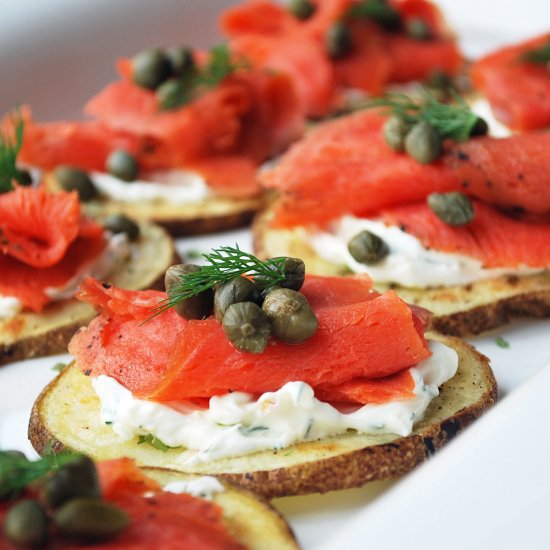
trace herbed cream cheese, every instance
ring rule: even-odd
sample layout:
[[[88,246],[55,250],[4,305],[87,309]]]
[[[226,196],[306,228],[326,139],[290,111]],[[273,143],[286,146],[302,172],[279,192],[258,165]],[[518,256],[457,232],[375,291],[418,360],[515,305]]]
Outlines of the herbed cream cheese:
[[[100,419],[109,425],[125,441],[137,436],[151,434],[170,447],[180,447],[197,451],[192,458],[180,459],[187,465],[210,461],[225,457],[246,455],[265,450],[278,450],[306,440],[315,440],[352,431],[377,434],[390,433],[405,436],[411,434],[414,424],[422,418],[431,400],[439,394],[439,386],[454,376],[458,367],[458,356],[454,349],[432,340],[429,344],[432,353],[430,357],[410,369],[415,385],[414,398],[381,404],[367,404],[352,412],[341,412],[331,405],[315,398],[313,388],[304,382],[298,381],[289,382],[277,391],[265,393],[256,400],[248,393],[236,392],[211,398],[208,409],[182,412],[158,403],[134,398],[131,393],[113,378],[101,374],[91,382],[101,402]]]
[[[522,266],[518,267],[484,268],[480,260],[464,255],[437,251],[424,247],[418,239],[396,226],[387,226],[381,221],[346,215],[331,224],[327,231],[310,231],[308,240],[311,246],[320,257],[334,264],[345,266],[354,273],[368,273],[377,283],[395,283],[403,286],[421,288],[436,286],[445,286],[462,285],[510,274],[525,275],[542,271],[541,269]],[[348,251],[348,244],[351,239],[363,230],[371,231],[386,242],[390,253],[383,259],[375,264],[367,265],[357,262]]]
[[[21,311],[23,307],[22,303],[18,298],[11,296],[0,296],[0,321],[9,319],[14,317],[18,315]]]
[[[112,200],[124,202],[163,201],[175,204],[194,203],[202,201],[212,195],[203,176],[195,171],[177,169],[161,170],[149,172],[146,180],[138,180],[126,182],[107,173],[93,172],[90,176],[94,184],[101,194]]]
[[[186,493],[198,498],[212,499],[215,494],[226,491],[221,482],[216,478],[212,476],[203,476],[199,478],[187,481],[175,481],[167,484],[163,487],[163,491],[176,494]]]

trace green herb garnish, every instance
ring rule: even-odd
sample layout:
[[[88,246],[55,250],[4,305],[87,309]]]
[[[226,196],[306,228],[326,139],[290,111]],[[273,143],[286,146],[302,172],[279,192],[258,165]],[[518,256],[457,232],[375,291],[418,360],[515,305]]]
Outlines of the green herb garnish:
[[[28,460],[23,454],[12,451],[0,451],[0,500],[23,490],[34,481],[41,478],[51,472],[57,470],[64,465],[74,460],[81,455],[69,453],[49,454],[35,461]]]
[[[360,19],[367,18],[372,20],[384,28],[392,30],[399,27],[401,23],[401,18],[399,13],[385,0],[364,0],[353,5],[347,12],[347,16],[354,19]]]
[[[457,141],[465,141],[472,135],[472,131],[478,122],[479,118],[462,98],[451,90],[451,94],[456,103],[450,104],[440,102],[426,90],[421,99],[413,99],[405,94],[397,93],[390,93],[380,98],[373,99],[360,107],[364,108],[387,107],[387,114],[398,117],[411,127],[421,121],[425,121],[438,131],[442,138],[447,138]]]
[[[14,140],[9,132],[4,133],[0,131],[0,193],[8,192],[13,190],[12,180],[19,181],[21,176],[16,164],[17,156],[22,146],[23,141],[24,121],[17,109],[10,117],[10,121],[14,129]]]
[[[206,90],[214,88],[226,78],[237,70],[246,68],[248,64],[242,60],[238,61],[234,61],[230,50],[226,44],[221,44],[211,48],[208,60],[204,66],[189,71],[179,78],[175,79],[168,94],[160,99],[160,106],[161,110],[168,110],[178,108],[197,98],[200,94]]]
[[[180,448],[178,447],[171,447],[167,445],[157,437],[151,434],[145,435],[139,435],[137,445],[147,444],[151,445],[151,446],[160,451],[166,453],[170,449]]]
[[[522,53],[520,60],[531,63],[542,64],[550,64],[550,37],[546,43],[539,47]]]
[[[496,345],[501,348],[508,349],[506,348],[510,348],[510,343],[502,337],[498,336],[495,340]]]
[[[171,287],[167,298],[161,302],[153,316],[159,314],[181,302],[242,275],[248,275],[254,277],[256,285],[263,291],[285,281],[285,269],[287,258],[283,257],[274,258],[264,261],[247,252],[240,250],[238,246],[223,246],[201,255],[208,264],[195,271],[180,276],[182,282]]]
[[[60,373],[67,367],[67,364],[62,362],[59,362],[52,366],[52,370],[57,372]]]

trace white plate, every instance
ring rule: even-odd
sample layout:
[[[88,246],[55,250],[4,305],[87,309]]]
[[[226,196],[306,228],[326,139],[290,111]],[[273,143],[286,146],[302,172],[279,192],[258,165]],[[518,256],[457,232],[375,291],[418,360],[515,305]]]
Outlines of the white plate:
[[[278,499],[275,503],[292,525],[305,549],[324,548],[550,548],[550,537],[546,519],[550,490],[547,465],[550,461],[550,415],[547,403],[550,392],[550,367],[542,369],[550,360],[550,321],[518,322],[472,342],[490,357],[504,400],[435,458],[399,482],[378,482],[359,489],[316,495]],[[78,117],[82,103],[113,77],[112,62],[117,55],[128,55],[150,45],[189,42],[205,46],[217,36],[212,15],[231,1],[119,0],[115,3],[108,0],[21,0],[3,5],[4,15],[0,20],[0,112],[5,112],[17,103],[30,101],[39,119]],[[461,0],[441,0],[469,55],[477,55],[501,44],[547,30],[550,22],[549,0]],[[17,448],[31,452],[26,436],[30,407],[41,389],[56,374],[50,368],[68,355],[21,362],[0,368],[0,448]],[[250,232],[243,230],[200,238],[178,240],[178,247],[182,252],[238,242],[243,249],[251,249]],[[504,350],[494,342],[499,334],[511,345]]]

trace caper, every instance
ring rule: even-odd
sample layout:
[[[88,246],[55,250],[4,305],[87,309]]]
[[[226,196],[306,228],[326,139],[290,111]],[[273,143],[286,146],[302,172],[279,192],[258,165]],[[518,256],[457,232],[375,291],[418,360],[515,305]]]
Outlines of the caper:
[[[400,13],[389,4],[388,4],[387,0],[370,0],[369,4],[375,9],[367,16],[383,28],[388,31],[397,31],[401,29],[402,25],[402,21]]]
[[[254,353],[259,353],[263,352],[268,342],[271,331],[271,326],[268,318],[262,309],[256,304],[252,302],[241,302],[230,305],[227,309],[222,322],[223,329],[227,337],[238,350]]]
[[[489,127],[486,121],[482,117],[477,117],[475,124],[471,127],[470,134],[471,137],[488,135],[487,134],[489,130]]]
[[[461,226],[467,224],[473,220],[474,216],[474,211],[473,206],[469,198],[462,193],[458,192],[451,192],[447,193],[433,193],[429,195],[427,201],[429,206],[436,216],[440,218],[445,223],[452,226]]]
[[[31,174],[28,170],[24,169],[17,169],[17,170],[15,178],[19,185],[24,186],[30,186],[33,182],[33,180]]]
[[[348,249],[351,255],[357,262],[369,265],[374,264],[380,261],[388,255],[389,249],[385,241],[375,234],[367,230],[363,230],[352,238],[348,244]]]
[[[403,118],[396,116],[392,116],[385,121],[383,128],[383,133],[386,143],[394,150],[398,152],[403,152],[404,150],[405,138],[410,128]]]
[[[118,149],[111,152],[106,161],[106,168],[109,173],[120,179],[128,182],[136,180],[139,172],[139,167],[137,161],[133,155],[122,149]]]
[[[173,75],[178,76],[182,76],[195,68],[195,62],[192,49],[188,47],[172,47],[167,50],[166,54],[170,63]]]
[[[316,331],[318,327],[318,320],[309,305],[305,296],[299,292],[289,289],[277,289],[268,293],[264,301],[262,308],[265,313],[272,323],[272,334],[283,341],[289,343],[299,343],[311,337]]]
[[[423,41],[432,39],[432,34],[431,30],[429,26],[424,19],[419,17],[415,17],[408,20],[406,24],[406,29],[408,36],[416,40]]]
[[[55,169],[54,174],[55,178],[61,188],[67,191],[71,191],[76,190],[81,201],[85,202],[92,200],[98,196],[98,192],[96,188],[86,172],[78,168],[70,166],[59,166]]]
[[[451,76],[445,72],[437,69],[432,71],[426,80],[426,85],[431,88],[442,89],[447,89],[453,87],[453,82]]]
[[[405,150],[409,155],[422,164],[428,164],[440,156],[443,141],[438,131],[426,121],[420,121],[414,125],[405,138]]]
[[[203,319],[209,316],[212,312],[214,297],[214,293],[212,289],[208,289],[196,295],[179,302],[174,306],[174,310],[181,316],[186,319]],[[182,277],[190,273],[200,271],[200,266],[189,264],[179,264],[170,267],[165,274],[165,288],[169,298],[174,298],[177,292],[177,288],[182,282]]]
[[[261,299],[261,295],[257,287],[250,279],[239,276],[219,286],[216,290],[214,296],[214,312],[215,316],[218,321],[222,320],[229,306],[235,303],[244,302],[250,302],[259,303]]]
[[[305,20],[311,17],[315,11],[316,7],[311,1],[307,0],[290,0],[288,7],[289,11],[298,19]]]
[[[39,490],[41,501],[50,508],[57,508],[69,500],[79,497],[98,499],[102,496],[96,467],[93,461],[86,456],[81,455],[74,460],[64,465],[52,474],[44,481]]]
[[[136,241],[140,234],[140,229],[138,224],[123,214],[113,214],[105,219],[103,222],[103,227],[115,234],[125,233],[130,241]]]
[[[116,536],[128,526],[129,519],[126,513],[119,508],[104,501],[84,498],[76,498],[66,503],[55,513],[54,522],[62,534],[68,536],[89,541],[110,539]]]
[[[157,88],[156,93],[157,103],[162,110],[169,110],[177,107],[181,104],[182,98],[185,98],[186,94],[185,85],[180,80],[172,78],[166,81]]]
[[[325,45],[328,55],[332,58],[336,59],[345,56],[352,48],[352,37],[351,32],[347,26],[342,22],[336,22],[330,26],[325,36]]]
[[[8,512],[5,519],[4,529],[6,537],[14,544],[19,547],[26,548],[35,548],[43,546],[46,543],[48,531],[48,522],[46,512],[39,503],[33,500],[23,500],[12,507]]]
[[[305,276],[305,264],[300,258],[287,257],[285,258],[284,277],[284,281],[279,282],[278,286],[295,290],[299,290],[303,284]],[[264,287],[264,277],[259,275],[254,279],[260,287]]]
[[[138,54],[133,58],[132,63],[133,74],[132,75],[133,81],[139,86],[149,89],[154,90],[171,75],[172,69],[170,61],[166,54],[160,49],[156,48],[143,51]]]

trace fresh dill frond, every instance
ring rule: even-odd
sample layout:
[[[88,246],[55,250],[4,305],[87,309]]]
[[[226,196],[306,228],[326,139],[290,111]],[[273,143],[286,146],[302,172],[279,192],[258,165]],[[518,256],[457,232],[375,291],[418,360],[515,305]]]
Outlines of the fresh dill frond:
[[[546,43],[539,47],[534,49],[523,52],[520,58],[523,61],[531,63],[542,64],[550,64],[550,36]]]
[[[4,193],[13,190],[13,180],[19,180],[20,173],[16,165],[17,157],[22,146],[24,129],[24,121],[19,110],[15,110],[10,117],[11,126],[14,128],[13,137],[10,135],[10,131],[4,132],[0,131],[0,193]]]
[[[66,464],[74,460],[81,455],[70,453],[49,454],[35,461],[28,460],[25,456],[9,451],[0,451],[0,499],[19,493],[34,481],[43,477],[49,473],[57,470]]]
[[[182,76],[175,82],[168,98],[164,98],[160,103],[160,109],[165,110],[174,109],[183,106],[197,98],[205,91],[214,88],[225,79],[238,70],[245,69],[249,66],[244,60],[233,60],[231,51],[226,44],[219,44],[210,50],[207,62],[201,68],[195,68]]]
[[[471,135],[472,130],[480,118],[474,113],[463,99],[451,90],[454,103],[443,103],[437,100],[433,95],[426,91],[421,99],[413,99],[405,94],[397,93],[389,93],[382,97],[368,101],[362,108],[368,108],[385,107],[387,114],[397,116],[411,126],[421,121],[425,121],[435,128],[443,138],[447,138],[457,141],[466,141]]]
[[[213,288],[242,275],[254,277],[256,285],[262,289],[267,289],[285,281],[285,275],[286,257],[274,258],[264,261],[247,252],[240,250],[238,246],[223,246],[212,250],[210,253],[202,253],[202,258],[208,263],[196,271],[181,275],[181,283],[170,288],[167,298],[161,302],[153,316],[173,307],[179,303],[206,290]]]
[[[166,453],[170,449],[175,449],[181,447],[172,447],[166,444],[156,436],[152,434],[145,435],[139,435],[137,445],[149,444],[154,448],[162,452]]]

